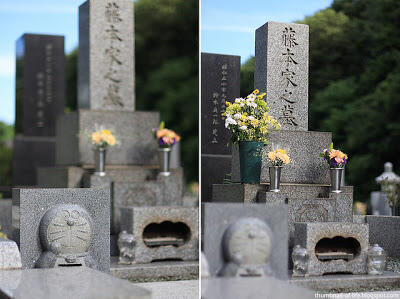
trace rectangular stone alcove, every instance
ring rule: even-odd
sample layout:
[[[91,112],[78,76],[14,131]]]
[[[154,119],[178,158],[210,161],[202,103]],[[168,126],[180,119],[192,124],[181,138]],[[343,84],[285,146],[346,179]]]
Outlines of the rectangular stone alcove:
[[[153,261],[166,260],[181,260],[185,261],[198,259],[198,246],[199,238],[198,231],[199,227],[198,222],[198,208],[157,206],[158,207],[137,207],[121,208],[121,229],[133,234],[136,241],[135,250],[135,257],[134,259],[136,263],[149,263]]]
[[[330,273],[366,274],[366,263],[369,240],[369,232],[367,224],[350,223],[327,222],[325,223],[295,223],[295,245],[299,245],[307,249],[309,256],[308,274],[311,276],[317,276]]]

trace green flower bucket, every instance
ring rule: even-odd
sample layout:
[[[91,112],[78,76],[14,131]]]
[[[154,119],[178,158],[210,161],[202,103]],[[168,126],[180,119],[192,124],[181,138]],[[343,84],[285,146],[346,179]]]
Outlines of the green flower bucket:
[[[241,183],[251,183],[256,184],[260,183],[260,179],[262,158],[262,150],[264,146],[264,142],[250,141],[246,141],[242,142],[239,142],[240,171]]]

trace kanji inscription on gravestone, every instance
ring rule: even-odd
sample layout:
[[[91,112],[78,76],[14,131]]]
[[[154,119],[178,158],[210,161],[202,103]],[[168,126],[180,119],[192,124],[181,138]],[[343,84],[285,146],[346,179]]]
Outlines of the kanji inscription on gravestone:
[[[80,6],[79,13],[79,50],[78,95],[79,109],[134,111],[134,47],[133,2],[129,0],[115,0],[99,1],[89,0]]]
[[[297,130],[308,131],[308,87],[309,43],[309,29],[307,25],[290,23],[269,22],[256,30],[256,50],[254,84],[255,88],[267,93],[266,100],[271,109],[271,113],[279,122],[284,130]]]
[[[225,55],[206,53],[202,53],[202,85],[201,107],[202,129],[202,154],[230,154],[230,150],[227,146],[229,139],[230,133],[225,127],[225,121],[221,114],[224,112],[226,107],[225,102],[232,101],[239,96],[240,88],[240,56]]]
[[[60,36],[29,34],[25,34],[17,40],[16,46],[17,50],[16,61],[16,132],[29,136],[55,136],[55,125],[57,117],[64,112],[65,100],[64,37]]]

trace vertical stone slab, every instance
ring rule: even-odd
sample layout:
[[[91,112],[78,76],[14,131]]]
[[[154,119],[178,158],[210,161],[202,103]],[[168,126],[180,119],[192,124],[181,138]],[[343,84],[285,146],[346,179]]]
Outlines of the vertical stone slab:
[[[231,101],[240,96],[240,56],[212,54],[210,53],[201,53],[201,113],[202,127],[201,150],[202,154],[208,154],[231,155],[231,149],[227,146],[230,136],[229,130],[225,128],[224,121],[220,115],[225,111],[225,101]]]
[[[229,130],[225,128],[224,121],[221,115],[225,110],[225,101],[231,101],[240,96],[240,56],[214,54],[210,53],[202,53],[201,58],[201,89],[201,118],[202,122],[201,133],[202,175],[202,201],[211,201],[211,186],[216,183],[222,184],[226,174],[230,172],[231,156],[231,147],[227,146],[230,136]]]
[[[78,67],[78,105],[80,109],[103,110],[134,111],[134,25],[133,2],[129,0],[114,0],[100,1],[88,0],[79,7],[79,44]]]
[[[65,69],[64,38],[63,36],[24,34],[16,41],[16,113],[15,130],[16,134],[22,134],[26,136],[55,136],[55,127],[57,117],[64,112],[65,100]]]
[[[271,113],[281,124],[283,130],[295,130],[308,131],[308,94],[309,38],[309,25],[289,23],[268,22],[256,30],[255,68],[254,83],[255,88],[267,93],[266,100],[271,109]]]

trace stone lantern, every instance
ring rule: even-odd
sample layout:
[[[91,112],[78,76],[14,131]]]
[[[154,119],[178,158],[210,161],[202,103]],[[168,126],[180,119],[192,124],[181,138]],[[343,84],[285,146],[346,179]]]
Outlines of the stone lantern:
[[[393,164],[390,162],[386,162],[384,165],[384,172],[379,176],[375,179],[378,184],[381,185],[380,205],[383,205],[388,202],[387,199],[387,193],[390,192],[395,192],[395,190],[400,183],[400,176],[396,175],[393,171]],[[392,207],[392,214],[393,216],[397,216],[399,214],[397,210],[398,210],[399,203],[395,203]]]

